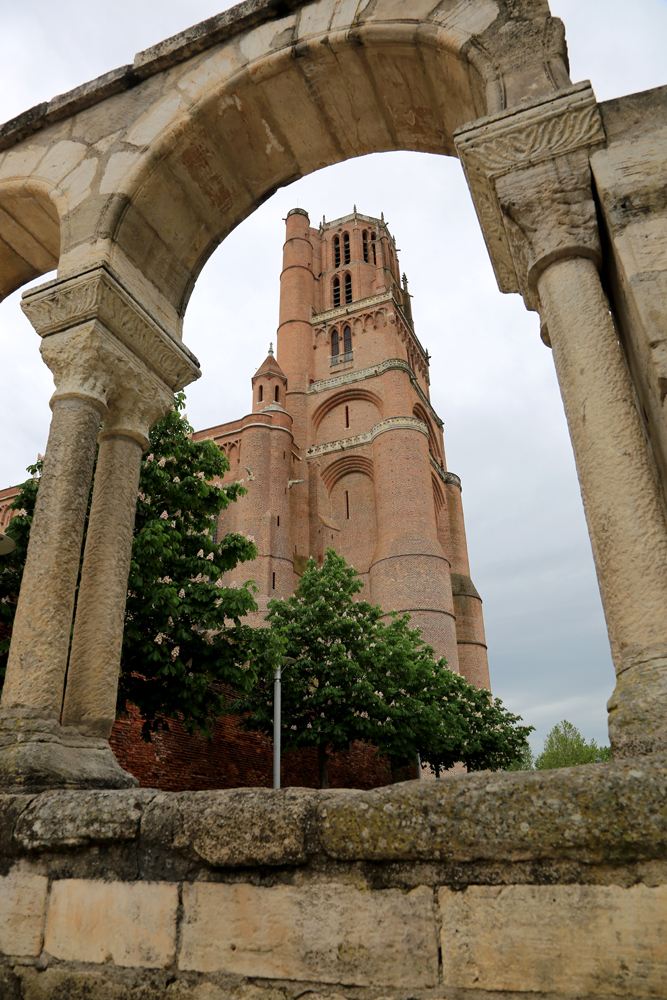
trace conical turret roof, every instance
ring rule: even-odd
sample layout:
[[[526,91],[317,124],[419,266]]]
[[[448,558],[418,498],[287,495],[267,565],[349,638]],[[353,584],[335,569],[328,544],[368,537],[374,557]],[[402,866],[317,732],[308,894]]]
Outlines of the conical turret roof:
[[[283,371],[274,355],[272,342],[271,342],[267,357],[255,373],[253,379],[270,372],[277,375],[282,378],[287,379]]]

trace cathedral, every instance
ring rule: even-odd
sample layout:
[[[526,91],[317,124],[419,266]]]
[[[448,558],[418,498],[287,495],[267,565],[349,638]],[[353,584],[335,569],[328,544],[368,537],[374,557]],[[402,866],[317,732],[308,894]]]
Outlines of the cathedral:
[[[429,355],[415,334],[407,278],[401,280],[396,243],[385,222],[356,212],[351,214],[313,229],[305,209],[294,208],[287,214],[276,353],[271,350],[252,378],[252,411],[239,419],[194,434],[197,439],[211,438],[224,450],[231,466],[225,481],[241,480],[249,492],[220,516],[219,535],[236,530],[254,538],[259,554],[252,566],[240,564],[225,582],[245,582],[250,572],[259,587],[257,625],[263,621],[269,599],[292,594],[310,556],[321,563],[327,546],[333,547],[357,570],[364,585],[362,597],[388,611],[408,612],[428,644],[471,684],[490,687],[481,600],[470,578],[459,478],[446,468],[442,423],[429,399]]]
[[[224,581],[229,584],[255,578],[259,609],[250,619],[260,627],[270,599],[292,595],[311,555],[321,564],[327,546],[333,547],[357,570],[364,585],[361,597],[389,611],[407,612],[427,643],[472,685],[490,688],[481,600],[470,578],[459,477],[446,469],[442,422],[429,401],[429,356],[415,333],[406,277],[401,280],[395,240],[384,221],[357,213],[312,228],[306,211],[297,207],[287,214],[276,352],[272,348],[252,378],[252,411],[236,420],[194,433],[195,439],[211,439],[226,453],[230,466],[224,481],[243,481],[248,493],[219,516],[218,537],[233,530],[253,537],[259,551],[255,563],[239,565]],[[141,740],[141,720],[136,712],[115,722],[110,741],[119,763],[145,786],[172,791],[271,785],[272,743],[265,736],[241,731],[232,715],[216,720],[211,741],[188,733],[177,720],[148,744]],[[385,761],[369,745],[358,743],[330,755],[330,787],[375,787],[392,781]],[[305,749],[283,755],[282,785],[318,787],[317,751]],[[19,491],[16,487],[0,491],[0,531],[12,515],[9,505]]]

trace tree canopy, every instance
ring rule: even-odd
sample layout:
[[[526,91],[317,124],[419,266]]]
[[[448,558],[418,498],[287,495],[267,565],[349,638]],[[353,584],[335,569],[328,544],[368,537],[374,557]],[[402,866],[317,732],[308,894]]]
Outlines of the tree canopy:
[[[211,722],[226,710],[229,690],[242,691],[254,681],[254,666],[267,657],[272,664],[271,633],[243,624],[243,616],[257,608],[252,580],[239,587],[223,587],[221,576],[239,563],[254,559],[257,551],[252,539],[237,533],[217,539],[217,515],[246,491],[240,483],[222,484],[222,478],[229,467],[224,453],[210,440],[195,441],[184,411],[185,398],[183,393],[176,395],[173,408],[150,432],[150,451],[142,461],[125,620],[118,702],[121,713],[134,703],[143,717],[145,737],[169,719],[180,718],[188,729],[209,733]],[[18,543],[15,552],[4,559],[0,582],[0,622],[8,633],[12,625],[39,484],[41,462],[28,468],[32,478],[23,484],[12,506],[17,512],[6,531]],[[3,678],[10,638],[0,641],[0,669]]]
[[[608,761],[612,758],[609,746],[599,746],[593,738],[588,744],[577,728],[565,719],[560,723],[555,725],[545,738],[542,751],[536,758],[534,764],[535,768],[542,770],[593,763],[597,760]]]
[[[409,616],[390,615],[388,622],[382,609],[357,598],[363,586],[355,570],[333,550],[328,548],[321,568],[310,559],[296,593],[285,600],[271,600],[267,620],[289,662],[283,670],[281,731],[283,751],[313,746],[318,749],[321,785],[327,787],[327,749],[343,749],[356,740],[368,740],[395,765],[413,761],[418,751],[423,762],[447,769],[460,760],[471,769],[501,768],[523,751],[531,727],[519,726],[520,718],[506,711],[500,701],[466,683],[464,679],[449,670],[445,660],[435,661],[432,649],[424,644],[419,629],[410,629]],[[258,665],[256,685],[237,700],[234,707],[246,729],[273,733],[273,675],[267,660]]]

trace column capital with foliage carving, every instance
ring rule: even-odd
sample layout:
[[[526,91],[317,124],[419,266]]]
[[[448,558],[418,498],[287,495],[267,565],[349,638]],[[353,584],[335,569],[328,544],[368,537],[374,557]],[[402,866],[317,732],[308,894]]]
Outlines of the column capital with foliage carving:
[[[500,289],[504,292],[521,292],[528,309],[538,309],[537,284],[540,274],[555,261],[571,257],[585,257],[600,262],[600,242],[591,184],[589,155],[606,141],[598,106],[590,84],[586,81],[530,104],[522,104],[502,113],[465,125],[456,133],[455,142],[471,192]]]

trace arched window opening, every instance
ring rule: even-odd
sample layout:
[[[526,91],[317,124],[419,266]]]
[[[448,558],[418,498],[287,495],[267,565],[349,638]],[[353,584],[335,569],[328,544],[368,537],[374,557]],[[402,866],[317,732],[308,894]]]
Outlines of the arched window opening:
[[[352,337],[351,328],[347,325],[344,330],[344,354],[352,353]]]
[[[363,254],[363,258],[364,262],[368,263],[369,259],[368,244],[368,235],[367,231],[363,231],[362,236]]]
[[[340,306],[341,302],[340,286],[340,282],[338,278],[335,278],[333,282],[333,307],[335,308]]]
[[[371,237],[371,241],[373,261],[374,265],[377,265],[376,246],[376,234],[372,232]]]
[[[346,516],[346,519],[350,519],[349,491],[345,491]]]
[[[263,400],[263,386],[260,384],[258,392],[258,399],[261,403]]]
[[[339,335],[337,330],[333,330],[331,337],[331,352],[332,356],[338,356],[339,352]]]
[[[346,304],[351,303],[352,301],[352,282],[351,275],[347,274],[345,277],[345,300]]]
[[[276,402],[279,402],[280,395],[279,392],[279,385],[275,385],[274,397]]]
[[[349,265],[350,261],[350,238],[348,233],[345,233],[343,237],[344,253],[344,263]]]
[[[345,409],[345,427],[348,428],[350,427],[349,416],[349,408],[346,404]]]
[[[334,251],[334,267],[339,267],[341,262],[340,257],[340,241],[338,236],[335,236],[333,241]]]

